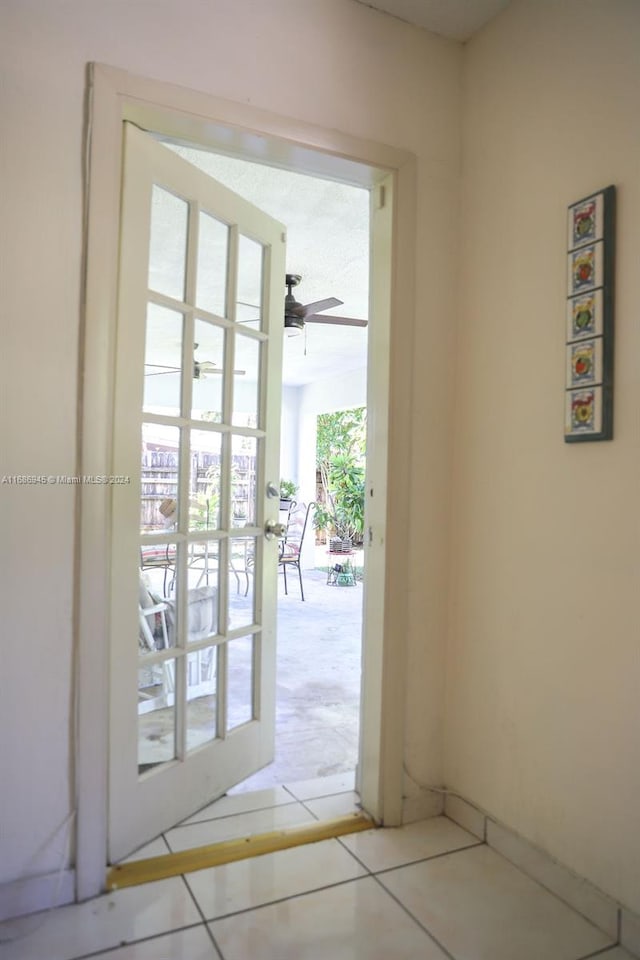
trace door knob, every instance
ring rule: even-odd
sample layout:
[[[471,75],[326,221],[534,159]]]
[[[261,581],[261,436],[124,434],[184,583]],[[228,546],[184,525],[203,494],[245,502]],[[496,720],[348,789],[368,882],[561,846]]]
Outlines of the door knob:
[[[279,487],[274,484],[273,482],[269,482],[266,489],[267,497],[272,498],[276,498],[280,496]]]
[[[265,538],[269,540],[284,537],[286,530],[286,526],[280,522],[267,521],[265,525]]]

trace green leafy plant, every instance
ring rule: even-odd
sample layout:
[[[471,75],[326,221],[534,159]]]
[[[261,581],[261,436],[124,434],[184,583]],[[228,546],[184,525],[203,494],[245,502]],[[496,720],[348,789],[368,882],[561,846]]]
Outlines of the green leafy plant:
[[[219,504],[220,476],[220,466],[216,464],[210,466],[197,482],[197,486],[205,484],[204,489],[197,489],[190,498],[189,509],[189,521],[191,529],[208,529],[212,526],[217,526],[217,520]]]
[[[361,541],[364,527],[365,477],[366,407],[318,416],[317,466],[322,484],[323,496],[314,509],[314,527],[333,533],[342,540]]]
[[[280,498],[288,500],[294,497],[298,490],[298,486],[294,481],[286,479],[280,479]]]

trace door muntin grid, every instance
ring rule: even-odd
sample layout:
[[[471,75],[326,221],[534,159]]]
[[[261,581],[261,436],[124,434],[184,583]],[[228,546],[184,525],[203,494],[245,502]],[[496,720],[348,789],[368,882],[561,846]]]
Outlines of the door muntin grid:
[[[257,629],[256,532],[261,512],[259,485],[264,485],[262,387],[264,246],[199,208],[197,204],[153,185],[142,433],[142,490],[140,552],[148,558],[158,545],[156,531],[167,533],[161,549],[167,564],[160,575],[142,570],[158,609],[153,616],[155,649],[140,648],[138,671],[153,691],[162,690],[156,711],[139,691],[139,773],[146,774],[157,766],[178,760],[257,716],[254,632],[238,640],[238,629]],[[255,536],[232,536],[240,527]]]

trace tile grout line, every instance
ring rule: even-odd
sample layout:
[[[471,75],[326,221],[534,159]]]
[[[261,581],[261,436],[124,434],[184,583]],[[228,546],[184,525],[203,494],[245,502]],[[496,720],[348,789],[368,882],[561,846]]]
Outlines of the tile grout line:
[[[375,870],[367,866],[343,841],[343,836],[334,838],[340,843],[344,850],[350,854],[355,859],[358,864],[366,870],[368,874],[374,877],[407,867],[448,856],[486,845],[479,838],[476,843],[471,843],[463,847],[445,851],[441,853],[425,856],[418,859],[405,862],[396,865]]]
[[[175,830],[198,825],[204,823],[216,823],[231,820],[235,817],[240,817],[252,814],[278,809],[284,809],[302,803],[302,801],[293,801],[280,804],[268,805],[238,812],[205,818],[198,820],[192,820],[189,817],[169,829]],[[197,817],[197,814],[192,815]]]
[[[283,784],[282,785],[284,789],[299,802],[304,802],[313,801],[335,796],[339,796],[346,793],[357,792],[354,786],[346,789],[330,791],[330,792],[307,797],[303,800],[293,794],[290,788]]]
[[[307,801],[298,801],[306,811],[308,813],[318,822],[321,818],[315,814],[307,805]],[[309,801],[314,803],[314,800]]]
[[[324,793],[317,796],[309,797],[303,800],[295,796],[286,784],[279,784],[287,792],[292,799],[284,803],[277,804],[266,804],[254,807],[234,813],[225,814],[218,816],[204,817],[199,820],[193,820],[189,817],[173,826],[171,830],[198,825],[199,824],[229,820],[235,817],[293,806],[295,804],[300,804],[317,819],[319,819],[306,805],[307,803],[338,796],[355,791],[351,790],[341,790],[336,792]],[[218,799],[230,798],[229,793]],[[242,794],[232,795],[232,797],[244,795]],[[165,834],[161,834],[166,839]]]
[[[598,957],[606,957],[606,954],[620,946],[619,942],[615,943],[600,949],[596,952],[590,953],[579,958],[576,959],[579,960],[597,960]]]
[[[458,960],[429,930],[422,922],[418,920],[406,906],[391,891],[387,889],[376,874],[371,877],[379,886],[381,890],[389,896],[416,924],[439,948],[449,960]]]
[[[206,926],[207,921],[195,895],[187,879],[186,874],[180,874],[179,878],[186,888],[188,895],[193,902],[197,912],[201,919],[202,923]]]
[[[511,839],[526,847],[530,847],[543,858],[545,864],[555,864],[562,871],[570,874],[572,883],[583,883],[586,879],[573,873],[569,867],[553,858],[544,850],[538,847],[494,816],[460,794],[451,791],[450,795],[459,799],[464,805],[468,806],[482,818],[484,841],[490,849],[514,866],[523,874],[572,910],[602,933],[616,938],[610,946],[604,948],[605,951],[619,946],[626,950],[622,943],[622,920],[623,908],[610,895],[590,884],[593,891],[599,898],[604,899],[615,907],[615,933],[611,932],[594,919],[592,913],[579,908],[573,898],[568,896],[560,890],[561,884],[542,880],[535,869],[525,866],[520,859],[509,856],[501,850],[500,846],[489,840],[489,826],[493,825],[507,833]],[[454,816],[452,811],[447,812],[445,804],[444,816],[464,829],[468,829],[462,821]]]
[[[286,902],[296,900],[331,889],[344,886],[364,880],[374,878],[370,873],[365,876],[361,876],[353,877],[318,887],[316,887],[293,894],[276,898],[256,905],[243,908],[217,916],[205,921],[206,924],[216,923],[218,921],[231,919],[259,910],[265,909]]]
[[[369,870],[373,876],[384,875],[394,871],[426,862],[450,856],[473,849],[477,847],[486,846],[479,839],[478,842],[469,844],[463,847],[457,848],[439,853],[425,856],[389,867],[385,867],[378,870]]]
[[[185,874],[181,874],[180,878],[185,885],[198,913],[202,919],[203,926],[207,935],[211,941],[214,949],[219,956],[220,960],[225,960],[221,951],[208,925],[208,922],[200,905],[189,883]]]
[[[486,843],[488,849],[501,858],[538,886],[557,900],[587,923],[604,935],[611,937],[613,936],[590,916],[583,912],[573,903],[559,894],[552,886],[544,882],[533,873],[528,872],[524,867],[512,859],[491,843]],[[618,919],[617,927],[616,939],[604,949],[611,949],[620,944],[620,924]],[[621,917],[618,909],[618,918]]]
[[[135,940],[122,941],[112,946],[105,947],[85,953],[66,958],[66,960],[90,960],[94,957],[100,957],[106,954],[112,953],[125,947],[135,946],[139,944],[149,942],[181,932],[203,926],[201,922],[188,924],[157,933],[152,934]]]
[[[341,837],[337,837],[336,839],[341,846],[366,872],[368,876],[373,876],[374,874],[366,864],[351,850],[344,844]]]
[[[214,935],[210,927],[209,922],[205,922],[205,928],[210,939],[213,945],[214,949],[220,960],[227,960],[221,948],[218,944]]]

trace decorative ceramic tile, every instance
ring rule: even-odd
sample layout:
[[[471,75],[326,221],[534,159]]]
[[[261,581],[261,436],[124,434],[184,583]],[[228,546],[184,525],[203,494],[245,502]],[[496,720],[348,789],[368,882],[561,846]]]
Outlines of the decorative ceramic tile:
[[[445,960],[446,955],[404,910],[371,878],[364,878],[214,922],[209,926],[225,960],[302,960],[391,960]]]
[[[438,856],[445,853],[479,843],[478,839],[445,817],[436,817],[431,819],[409,824],[398,828],[382,828],[345,836],[339,840],[349,850],[371,871],[375,872],[392,868],[426,858]]]
[[[309,800],[343,792],[353,791],[355,787],[355,771],[347,773],[337,774],[326,777],[284,784],[285,788],[298,800]]]
[[[363,876],[366,872],[348,852],[334,839],[293,848],[188,874],[186,879],[206,919],[213,919],[231,913],[256,907],[264,904]]]
[[[192,928],[124,947],[110,952],[91,955],[91,960],[162,960],[166,958],[172,960],[220,960],[220,954],[214,946],[205,925]]]
[[[380,876],[380,881],[457,960],[577,960],[612,944],[612,939],[488,847],[481,845],[474,848],[398,869]]]
[[[2,960],[73,960],[78,957],[200,923],[201,919],[183,878],[171,878],[140,886],[119,890],[79,904],[70,905],[49,913],[33,915],[11,923],[10,928],[19,939],[2,944]],[[0,939],[6,935],[4,927]]]
[[[568,207],[568,252],[567,256],[568,282],[567,315],[566,320],[565,441],[570,443],[597,440],[610,440],[613,434],[613,336],[615,213],[616,187],[612,185]]]
[[[195,847],[294,826],[305,823],[316,823],[315,818],[299,803],[292,802],[290,804],[219,819],[199,822],[175,828],[164,834],[173,853]]]
[[[316,817],[320,820],[326,820],[348,815],[354,813],[361,813],[362,811],[358,794],[352,791],[334,795],[313,800],[305,801],[305,807]]]
[[[184,821],[182,825],[260,810],[291,803],[294,798],[280,786],[251,792],[224,796],[213,803],[208,805],[198,812]]]

